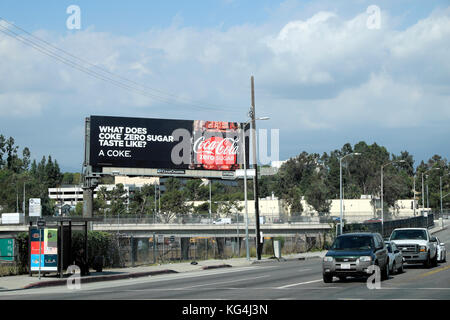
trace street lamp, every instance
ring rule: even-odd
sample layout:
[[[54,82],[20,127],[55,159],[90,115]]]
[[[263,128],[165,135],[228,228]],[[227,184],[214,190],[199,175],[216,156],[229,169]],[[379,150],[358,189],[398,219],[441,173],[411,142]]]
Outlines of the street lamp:
[[[360,153],[352,153],[348,154],[343,157],[339,158],[340,166],[340,234],[343,234],[343,204],[342,197],[343,193],[342,186],[342,160],[343,160],[347,157],[353,155],[358,156],[362,154]]]
[[[383,187],[383,169],[384,167],[397,162],[399,163],[403,163],[407,161],[404,160],[396,160],[389,162],[381,166],[381,228],[381,233],[383,237],[384,225],[384,211],[383,194],[384,196]]]
[[[440,207],[441,211],[440,209],[441,216],[442,218],[443,212],[443,202],[442,185],[442,178],[448,175],[450,175],[450,173],[448,173],[442,176],[440,176]]]
[[[249,245],[249,241],[248,220],[248,209],[247,188],[247,172],[246,161],[247,163],[246,156],[246,148],[245,129],[248,124],[253,120],[249,119],[248,121],[243,124],[242,132],[243,146],[243,150],[244,160],[243,158],[244,166],[244,191],[245,205],[246,235],[246,256],[247,260],[250,260]],[[268,120],[271,118],[267,117],[263,117],[259,118],[254,119],[256,120]],[[256,234],[260,233],[259,232],[259,228],[256,228]],[[255,174],[256,176],[256,172],[255,170]],[[255,196],[257,196],[256,193]]]
[[[423,172],[422,173],[422,217],[424,214],[425,209],[424,206],[425,202],[424,187],[424,174],[432,170],[436,170],[440,169],[439,167],[437,168],[431,168]]]

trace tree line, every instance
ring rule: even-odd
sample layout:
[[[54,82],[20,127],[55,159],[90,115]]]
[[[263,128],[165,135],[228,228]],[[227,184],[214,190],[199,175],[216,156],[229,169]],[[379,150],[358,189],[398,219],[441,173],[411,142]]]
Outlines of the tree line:
[[[353,146],[347,142],[342,148],[326,153],[321,154],[303,152],[284,163],[276,175],[272,176],[262,177],[260,189],[263,196],[268,196],[272,191],[280,198],[285,200],[295,214],[301,214],[303,210],[300,201],[303,197],[319,214],[328,214],[331,203],[330,199],[340,199],[340,159],[342,159],[342,177],[344,197],[348,199],[357,199],[364,195],[370,195],[374,198],[381,198],[381,168],[383,165],[383,197],[385,210],[394,206],[397,199],[413,199],[414,183],[415,183],[416,198],[422,206],[422,172],[424,176],[425,207],[427,207],[426,187],[428,184],[429,206],[434,210],[440,210],[440,177],[442,177],[443,189],[449,191],[450,178],[448,160],[436,154],[426,162],[422,161],[415,167],[414,157],[406,150],[397,155],[389,153],[386,148],[375,143],[369,145],[362,141]],[[443,202],[443,208],[450,206],[450,198],[445,198]]]
[[[424,177],[425,204],[435,210],[440,210],[440,178],[444,195],[449,193],[450,185],[449,164],[447,159],[435,154],[427,162],[422,161],[416,166],[413,156],[404,150],[398,155],[389,153],[386,147],[374,143],[370,145],[362,141],[352,145],[347,143],[341,148],[324,154],[302,152],[284,163],[274,176],[262,176],[259,180],[260,198],[269,197],[273,194],[284,201],[294,215],[301,215],[304,209],[300,199],[305,199],[320,215],[328,214],[331,203],[330,199],[339,199],[340,189],[340,159],[344,158],[342,166],[343,189],[345,199],[358,198],[362,195],[370,195],[379,199],[381,191],[381,166],[383,166],[384,182],[384,200],[385,210],[394,206],[397,199],[413,199],[413,188],[415,180],[416,198],[422,206],[422,173]],[[65,185],[80,185],[82,178],[79,173],[61,172],[58,162],[50,156],[44,157],[38,162],[31,159],[31,151],[26,147],[19,152],[19,148],[12,137],[6,138],[0,134],[0,212],[23,212],[23,190],[25,185],[26,203],[30,197],[41,198],[44,215],[54,215],[57,203],[48,198],[48,189]],[[168,220],[174,215],[192,212],[205,215],[209,214],[210,206],[209,202],[210,186],[197,179],[190,179],[183,185],[179,179],[169,178],[165,183],[165,192],[160,196],[157,191],[157,203],[155,209],[155,186],[147,185],[130,192],[129,202],[126,201],[124,185],[118,185],[112,190],[101,187],[94,202],[94,214],[99,215],[112,215],[123,214],[146,215],[162,211]],[[211,181],[211,212],[229,216],[242,209],[237,201],[244,201],[243,180],[237,180],[234,185],[225,184],[218,181]],[[252,180],[248,180],[248,200],[254,199]],[[443,209],[450,207],[450,196],[443,199]],[[72,214],[82,215],[82,206],[80,202]],[[114,183],[112,177],[104,177],[103,183]],[[204,201],[201,205],[193,206],[192,201]],[[350,154],[360,152],[359,156]],[[429,197],[426,192],[427,184]]]
[[[39,163],[35,160],[31,161],[31,153],[28,147],[24,147],[20,153],[19,151],[20,147],[16,145],[15,141],[13,137],[6,138],[0,134],[0,212],[24,212],[24,193],[25,195],[25,206],[28,207],[29,198],[41,198],[42,211],[44,215],[53,215],[55,208],[55,203],[50,200],[48,194],[48,188],[59,186],[63,181],[64,176],[61,172],[58,162],[49,155],[48,157],[43,156]]]

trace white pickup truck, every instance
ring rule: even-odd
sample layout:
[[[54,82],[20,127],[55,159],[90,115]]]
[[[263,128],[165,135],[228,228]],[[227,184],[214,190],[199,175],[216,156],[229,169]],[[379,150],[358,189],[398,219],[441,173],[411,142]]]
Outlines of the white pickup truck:
[[[390,241],[396,244],[405,259],[406,263],[423,263],[426,268],[437,266],[437,241],[436,237],[430,235],[426,228],[398,228],[393,231],[390,237]]]

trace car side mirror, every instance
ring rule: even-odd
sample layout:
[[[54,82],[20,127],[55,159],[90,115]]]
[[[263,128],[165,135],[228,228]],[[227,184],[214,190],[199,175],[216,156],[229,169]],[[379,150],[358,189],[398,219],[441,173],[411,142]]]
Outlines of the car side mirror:
[[[440,246],[445,246],[445,243],[440,243]]]
[[[432,242],[437,242],[437,241],[436,237],[432,236],[430,240]]]
[[[330,249],[330,245],[326,244],[325,243],[324,248],[325,250],[329,250]]]
[[[395,250],[394,253],[399,253],[400,251],[399,250]]]

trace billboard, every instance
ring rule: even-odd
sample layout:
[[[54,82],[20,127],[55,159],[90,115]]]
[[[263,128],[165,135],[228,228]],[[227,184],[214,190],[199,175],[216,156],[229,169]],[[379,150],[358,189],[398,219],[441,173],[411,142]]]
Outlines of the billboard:
[[[90,116],[89,164],[94,167],[152,168],[182,173],[185,169],[196,170],[206,170],[235,171],[243,166],[243,133],[242,124],[235,122],[192,120],[180,120],[100,116]],[[246,136],[246,151],[249,155],[249,140]]]

